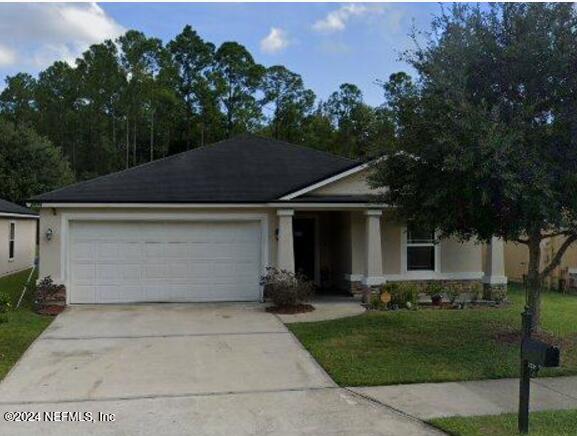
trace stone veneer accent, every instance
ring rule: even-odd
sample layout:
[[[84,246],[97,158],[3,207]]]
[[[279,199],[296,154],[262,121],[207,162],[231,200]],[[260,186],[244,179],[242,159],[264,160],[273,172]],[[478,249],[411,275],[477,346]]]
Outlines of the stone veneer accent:
[[[389,281],[386,283],[409,283],[414,285],[423,289],[431,283],[438,283],[446,287],[457,288],[458,293],[466,293],[474,291],[474,287],[481,291],[483,299],[497,301],[502,301],[506,298],[507,292],[507,284],[495,284],[491,285],[482,283],[481,280],[413,280],[411,281]],[[368,286],[359,281],[348,281],[348,290],[354,295],[359,296],[363,296],[363,300],[368,301],[370,293],[378,292],[382,285]]]

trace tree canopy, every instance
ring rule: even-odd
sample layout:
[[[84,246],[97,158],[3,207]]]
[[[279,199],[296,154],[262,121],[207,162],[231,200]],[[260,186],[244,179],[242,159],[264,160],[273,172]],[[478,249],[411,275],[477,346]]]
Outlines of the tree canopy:
[[[0,94],[0,118],[19,126],[32,128],[62,150],[77,180],[91,178],[223,139],[244,132],[251,132],[358,158],[366,158],[374,144],[388,144],[392,139],[392,124],[382,110],[365,105],[358,87],[346,84],[325,102],[318,100],[313,91],[307,88],[301,76],[282,65],[266,67],[258,63],[248,49],[237,42],[230,41],[217,45],[203,39],[191,26],[185,26],[182,31],[167,43],[136,30],[130,30],[115,40],[93,45],[78,58],[73,66],[57,61],[34,77],[24,72],[6,78],[6,86]],[[383,132],[390,136],[376,138]]]
[[[394,74],[384,86],[388,107],[392,114],[398,139],[396,151],[378,163],[373,183],[377,186],[389,186],[385,201],[397,206],[403,218],[436,228],[445,236],[455,236],[464,239],[476,238],[486,241],[495,236],[528,245],[530,255],[528,276],[531,289],[531,306],[538,317],[539,292],[542,280],[558,263],[568,245],[577,239],[577,81],[574,71],[577,60],[577,16],[572,4],[534,3],[530,4],[493,4],[489,10],[463,5],[456,5],[436,19],[428,43],[403,55],[417,73],[414,80],[404,73]],[[541,268],[540,243],[544,239],[557,234],[566,235],[567,241],[549,263]]]

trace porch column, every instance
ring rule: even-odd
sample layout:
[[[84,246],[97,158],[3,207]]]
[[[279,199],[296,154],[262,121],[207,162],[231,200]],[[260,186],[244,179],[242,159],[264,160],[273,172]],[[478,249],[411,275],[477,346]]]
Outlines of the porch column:
[[[485,270],[483,280],[483,298],[490,300],[501,301],[506,298],[507,290],[507,277],[505,276],[504,255],[504,243],[502,239],[495,237],[493,237],[487,247],[485,262]]]
[[[277,252],[277,268],[295,273],[293,233],[293,222],[294,210],[290,209],[279,209],[277,212],[278,219]]]
[[[383,274],[382,263],[381,222],[382,211],[380,210],[369,209],[365,211],[366,221],[365,261],[366,265],[364,283],[365,285],[369,286],[381,283]]]

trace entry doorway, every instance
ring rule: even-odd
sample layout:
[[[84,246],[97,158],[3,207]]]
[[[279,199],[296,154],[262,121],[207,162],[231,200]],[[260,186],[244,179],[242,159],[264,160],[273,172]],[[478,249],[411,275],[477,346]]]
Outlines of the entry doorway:
[[[314,217],[294,217],[293,222],[294,248],[295,264],[295,271],[303,274],[319,286],[319,279],[318,238],[317,219]]]

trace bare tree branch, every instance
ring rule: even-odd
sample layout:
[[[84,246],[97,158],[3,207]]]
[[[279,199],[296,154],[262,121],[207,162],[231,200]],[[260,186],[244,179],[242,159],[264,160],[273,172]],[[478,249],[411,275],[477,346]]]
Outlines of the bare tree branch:
[[[545,239],[563,235],[568,236],[572,234],[571,232],[567,231],[557,231],[559,232],[555,232],[547,234],[543,234],[541,235],[541,239]]]
[[[570,234],[567,238],[563,243],[547,267],[543,271],[540,275],[541,278],[544,278],[550,274],[560,263],[562,257],[571,244],[577,240],[577,234]]]
[[[517,242],[521,244],[528,245],[529,241],[530,240],[526,239],[519,238],[515,240]]]

